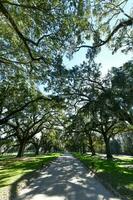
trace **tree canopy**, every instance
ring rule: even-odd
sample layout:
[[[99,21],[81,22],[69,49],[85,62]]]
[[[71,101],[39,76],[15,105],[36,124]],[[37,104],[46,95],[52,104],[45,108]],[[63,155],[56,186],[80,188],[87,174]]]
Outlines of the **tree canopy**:
[[[32,63],[37,64],[39,60],[45,67],[54,65],[55,58],[59,55],[62,55],[66,51],[70,53],[69,51],[74,51],[82,47],[99,47],[107,43],[115,51],[120,48],[123,48],[127,51],[132,49],[132,42],[133,32],[131,28],[133,23],[132,11],[130,9],[126,12],[126,5],[131,2],[127,0],[103,1],[97,0],[91,1],[77,0],[79,1],[65,0],[56,0],[51,2],[39,0],[39,1],[34,0],[26,1],[6,1],[2,0],[0,3],[1,19],[1,42],[2,46],[0,58],[1,63],[19,63],[28,65]],[[92,45],[83,45],[83,43],[89,43]]]
[[[91,1],[85,0],[55,0],[51,1],[35,0],[26,1],[18,0],[0,0],[0,17],[1,21],[0,32],[0,41],[1,45],[0,56],[0,125],[1,131],[0,139],[4,147],[15,146],[18,152],[18,156],[22,156],[25,149],[32,144],[36,150],[36,154],[42,148],[44,152],[54,149],[68,148],[74,150],[91,150],[94,156],[96,146],[102,143],[106,151],[107,157],[111,158],[110,142],[117,134],[128,130],[132,130],[133,120],[132,104],[133,66],[132,61],[129,61],[119,68],[113,67],[105,77],[101,77],[101,64],[95,63],[95,58],[100,51],[102,46],[106,45],[111,49],[114,54],[118,49],[125,53],[133,50],[133,19],[132,6],[130,0],[120,0],[108,1],[95,0]],[[79,65],[67,68],[63,62],[64,55],[70,59],[76,51],[78,51],[82,48],[87,48],[86,61]],[[43,89],[43,93],[40,89],[40,84]]]

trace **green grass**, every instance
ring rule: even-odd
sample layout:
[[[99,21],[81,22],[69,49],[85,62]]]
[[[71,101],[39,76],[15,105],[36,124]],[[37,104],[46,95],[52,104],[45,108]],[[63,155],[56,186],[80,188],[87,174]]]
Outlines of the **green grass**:
[[[130,200],[132,199],[133,200],[133,158],[129,157],[130,158],[121,156],[116,158],[113,160],[109,160],[103,159],[99,156],[95,156],[93,157],[85,154],[83,155],[78,153],[74,153],[74,156],[79,159],[79,160],[85,164],[85,166],[93,170],[99,178],[100,178],[106,183],[104,184],[108,183],[117,191],[123,196]]]
[[[61,154],[57,153],[52,153],[54,154],[42,155],[38,156],[34,157],[34,156],[25,157],[21,159],[16,158],[13,156],[0,156],[0,188],[11,185],[12,184],[18,179],[24,175],[35,170],[40,168],[45,165],[46,165],[50,162],[56,158]]]

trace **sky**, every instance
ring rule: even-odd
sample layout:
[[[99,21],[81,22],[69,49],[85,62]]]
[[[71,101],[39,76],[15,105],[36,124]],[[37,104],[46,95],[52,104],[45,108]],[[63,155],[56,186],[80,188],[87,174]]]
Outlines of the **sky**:
[[[101,63],[102,65],[102,70],[101,68],[102,74],[102,75],[106,75],[106,74],[111,67],[119,67],[121,66],[126,62],[132,59],[133,59],[133,54],[131,52],[127,54],[122,53],[119,51],[112,55],[112,53],[107,47],[103,47],[102,51],[101,51],[96,60],[96,62]]]
[[[131,52],[127,54],[121,53],[121,51],[120,50],[116,52],[116,53],[112,55],[112,52],[107,47],[103,46],[100,53],[98,55],[95,61],[102,64],[101,73],[102,71],[102,76],[106,75],[109,69],[110,71],[111,67],[119,67],[123,65],[123,64],[129,60],[133,60],[133,54]],[[73,59],[70,60],[64,57],[64,63],[67,68],[70,68],[75,65],[79,65],[84,61],[86,61],[86,50],[88,49],[83,48],[82,49],[74,54]],[[130,15],[131,14],[130,12],[133,5],[133,0],[128,0],[128,1],[125,7],[124,8],[125,12]]]
[[[98,55],[96,59],[95,58],[96,63],[101,63],[102,65],[101,71],[103,76],[112,68],[110,67],[119,67],[123,64],[129,60],[133,59],[133,56],[131,52],[127,54],[122,53],[119,51],[112,55],[112,52],[108,48],[104,46],[101,51]],[[83,61],[87,61],[86,56],[85,57],[87,49],[82,48],[84,49],[82,49],[74,54],[73,59],[70,60],[66,58],[64,58],[64,63],[67,68],[71,68],[72,67],[75,65],[80,65]]]

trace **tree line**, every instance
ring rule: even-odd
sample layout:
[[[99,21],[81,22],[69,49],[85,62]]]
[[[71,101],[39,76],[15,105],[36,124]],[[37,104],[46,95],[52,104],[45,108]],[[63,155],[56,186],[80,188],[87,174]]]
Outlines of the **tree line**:
[[[60,95],[65,96],[69,109],[71,108],[71,112],[69,112],[69,120],[65,132],[67,140],[66,144],[70,150],[77,151],[85,152],[87,146],[94,156],[95,154],[95,145],[103,141],[107,158],[112,158],[112,155],[110,147],[110,140],[114,138],[118,134],[123,133],[132,132],[133,118],[133,105],[132,101],[133,79],[133,62],[129,61],[119,68],[113,67],[104,78],[101,76],[100,69],[99,65],[94,62],[83,63],[82,65],[73,67],[72,69],[67,71],[64,74],[64,80],[61,85],[57,89]],[[132,140],[130,145],[132,146]],[[63,76],[60,78],[63,79]]]

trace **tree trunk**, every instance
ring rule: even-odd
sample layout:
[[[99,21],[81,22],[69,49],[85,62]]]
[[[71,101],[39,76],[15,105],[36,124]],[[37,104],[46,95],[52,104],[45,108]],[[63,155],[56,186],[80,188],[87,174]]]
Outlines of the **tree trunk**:
[[[93,157],[96,153],[95,152],[95,151],[92,139],[91,134],[88,135],[89,143],[89,147],[92,154]]]
[[[35,146],[35,154],[36,156],[39,155],[39,146]]]
[[[21,140],[20,144],[17,156],[15,157],[19,157],[17,158],[23,157],[25,148],[25,142],[22,142]]]
[[[92,156],[96,155],[95,148],[94,150],[93,144],[91,147],[90,145],[91,155]]]
[[[85,154],[86,152],[86,150],[84,142],[82,144],[82,153]]]
[[[105,133],[103,134],[104,138],[105,145],[106,155],[107,159],[112,159],[113,158],[111,153],[110,144],[109,145],[110,137],[109,139]]]

